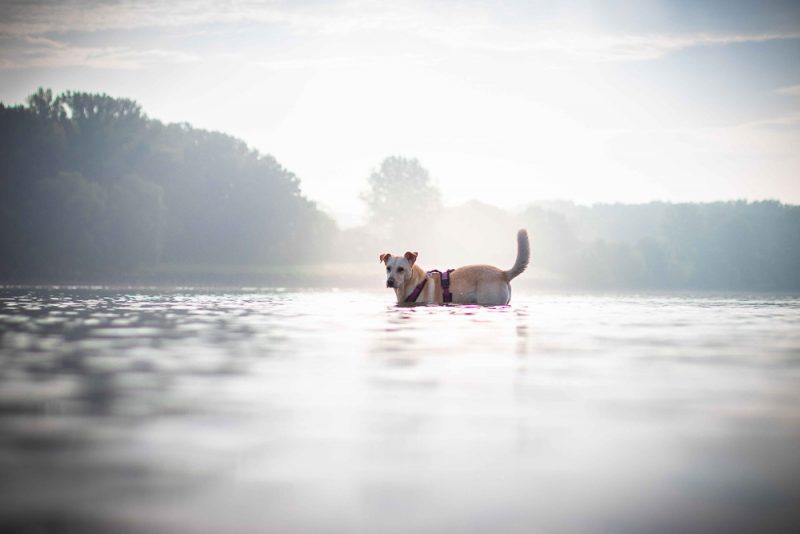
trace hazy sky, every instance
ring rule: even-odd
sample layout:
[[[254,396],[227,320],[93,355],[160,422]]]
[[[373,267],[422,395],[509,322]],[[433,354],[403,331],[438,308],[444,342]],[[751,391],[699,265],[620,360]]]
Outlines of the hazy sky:
[[[304,192],[347,224],[357,222],[363,211],[357,197],[370,173],[388,155],[415,156],[429,169],[449,205],[475,199],[511,208],[537,200],[566,199],[582,203],[774,198],[800,204],[800,2],[734,1],[526,2],[202,2],[0,1],[0,101],[18,103],[39,86],[105,93],[137,99],[150,117],[229,133],[272,155],[301,178]]]

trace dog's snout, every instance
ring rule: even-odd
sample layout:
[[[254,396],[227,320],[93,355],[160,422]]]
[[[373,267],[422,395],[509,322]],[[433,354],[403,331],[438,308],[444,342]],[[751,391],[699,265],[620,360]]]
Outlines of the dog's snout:
[[[386,286],[389,288],[393,288],[395,283],[395,282],[393,278],[389,278],[388,280],[387,278]]]

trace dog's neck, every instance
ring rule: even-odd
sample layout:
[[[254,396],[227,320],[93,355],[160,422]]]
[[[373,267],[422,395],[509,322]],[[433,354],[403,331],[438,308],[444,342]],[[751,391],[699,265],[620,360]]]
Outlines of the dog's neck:
[[[398,304],[402,304],[414,290],[419,283],[426,277],[426,272],[420,266],[415,263],[412,267],[412,275],[404,284],[398,287],[394,288],[397,298]]]

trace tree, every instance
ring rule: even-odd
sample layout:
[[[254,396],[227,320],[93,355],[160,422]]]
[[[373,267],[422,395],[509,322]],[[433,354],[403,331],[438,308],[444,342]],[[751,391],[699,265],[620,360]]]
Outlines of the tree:
[[[368,208],[370,221],[377,226],[384,226],[396,232],[415,223],[424,222],[436,216],[441,208],[441,194],[432,182],[428,172],[417,159],[398,156],[385,158],[379,169],[373,172],[368,179],[369,190],[360,196]]]
[[[44,89],[40,87],[37,92],[31,95],[27,99],[28,105],[31,111],[36,115],[41,117],[50,118],[57,116],[57,104],[53,98],[52,91],[49,89]]]

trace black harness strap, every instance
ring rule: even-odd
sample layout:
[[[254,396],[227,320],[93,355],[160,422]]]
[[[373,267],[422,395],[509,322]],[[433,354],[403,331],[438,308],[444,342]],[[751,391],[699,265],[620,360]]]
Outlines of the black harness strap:
[[[434,269],[426,273],[427,275],[413,290],[404,301],[404,303],[415,303],[425,286],[428,278],[434,274],[439,274],[442,288],[442,295],[443,303],[452,303],[452,294],[449,289],[450,285],[450,273],[456,269],[450,269],[443,272]]]
[[[417,299],[425,286],[427,281],[427,276],[418,284],[409,296],[405,299],[404,303],[414,303]]]
[[[429,276],[430,275],[437,272],[440,276],[440,280],[442,288],[442,297],[443,303],[452,303],[452,294],[449,289],[450,285],[450,273],[456,269],[450,269],[443,272],[434,269],[434,270],[428,272]]]

